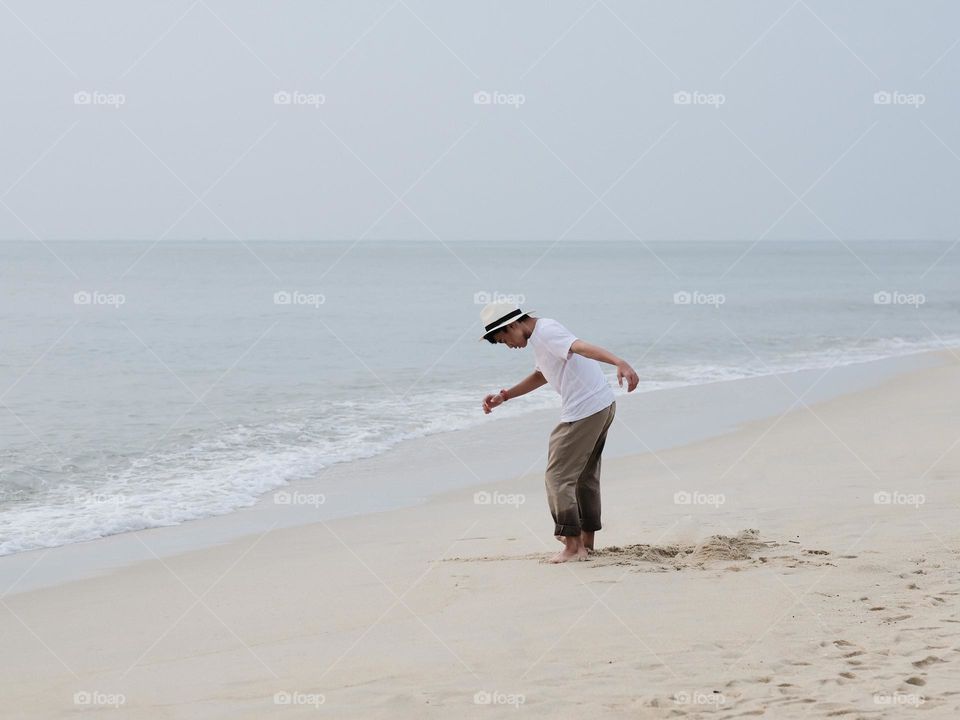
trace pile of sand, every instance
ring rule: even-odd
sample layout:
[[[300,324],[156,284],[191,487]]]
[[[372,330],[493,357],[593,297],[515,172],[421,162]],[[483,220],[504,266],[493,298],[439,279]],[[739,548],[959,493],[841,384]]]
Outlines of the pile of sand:
[[[659,545],[637,544],[625,546],[613,546],[601,549],[591,556],[601,564],[629,565],[647,563],[680,567],[700,566],[718,561],[752,560],[757,552],[778,546],[775,542],[761,540],[756,529],[746,529],[734,536],[714,535],[696,544],[673,544]]]
[[[734,536],[713,535],[696,544],[677,543],[660,545],[636,544],[625,546],[611,546],[600,549],[590,554],[589,562],[598,566],[621,565],[646,565],[652,569],[702,567],[721,561],[738,561],[759,559],[763,563],[768,557],[754,558],[758,551],[779,547],[777,542],[760,540],[758,530],[746,529]],[[478,557],[458,557],[444,558],[441,562],[466,562],[522,560],[543,560],[548,556],[538,553],[521,555],[486,555]]]

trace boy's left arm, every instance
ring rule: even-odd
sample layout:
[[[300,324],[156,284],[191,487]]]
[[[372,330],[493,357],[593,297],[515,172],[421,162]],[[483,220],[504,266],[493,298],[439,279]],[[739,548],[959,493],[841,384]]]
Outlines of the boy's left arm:
[[[617,375],[618,383],[622,388],[623,380],[627,380],[627,391],[632,392],[637,386],[639,382],[639,377],[632,367],[628,363],[604,348],[586,342],[578,338],[570,345],[570,351],[585,357],[613,365],[617,368]]]

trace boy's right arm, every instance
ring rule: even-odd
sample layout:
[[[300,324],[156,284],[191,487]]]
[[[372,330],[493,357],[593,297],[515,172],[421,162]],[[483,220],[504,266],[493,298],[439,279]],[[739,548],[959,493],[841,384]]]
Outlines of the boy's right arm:
[[[537,370],[514,386],[506,390],[507,398],[511,399],[528,393],[542,386],[548,382],[539,370]],[[484,414],[489,414],[496,407],[504,402],[504,398],[500,393],[487,395],[483,400],[482,405]]]

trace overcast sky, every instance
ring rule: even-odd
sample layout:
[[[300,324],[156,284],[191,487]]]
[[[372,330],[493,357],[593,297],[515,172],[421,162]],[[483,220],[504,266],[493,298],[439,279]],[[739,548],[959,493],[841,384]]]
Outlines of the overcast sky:
[[[960,230],[960,7],[954,2],[775,0],[688,2],[585,1],[463,2],[455,0],[245,2],[241,0],[76,3],[3,0],[0,19],[0,238],[12,238],[441,239],[629,239],[956,238]]]

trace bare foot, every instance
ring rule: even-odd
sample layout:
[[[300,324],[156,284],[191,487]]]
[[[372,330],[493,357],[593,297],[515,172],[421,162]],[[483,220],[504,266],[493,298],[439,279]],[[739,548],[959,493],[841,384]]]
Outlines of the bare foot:
[[[595,531],[587,531],[585,530],[581,532],[581,541],[588,553],[594,552],[594,541]]]
[[[582,531],[581,536],[580,536],[587,554],[592,554],[594,551],[594,531]],[[553,536],[562,544],[565,544],[564,536],[560,535]]]
[[[568,536],[562,539],[565,545],[564,549],[549,559],[547,562],[556,564],[574,560],[580,561],[588,559],[587,552],[583,545],[580,535],[576,536]]]
[[[588,559],[588,554],[585,548],[581,546],[579,548],[573,549],[566,547],[558,553],[550,558],[547,562],[554,564],[558,564],[572,560],[583,561]]]

